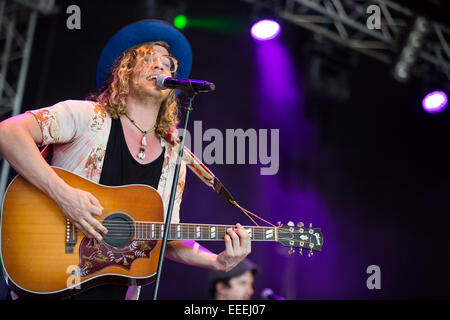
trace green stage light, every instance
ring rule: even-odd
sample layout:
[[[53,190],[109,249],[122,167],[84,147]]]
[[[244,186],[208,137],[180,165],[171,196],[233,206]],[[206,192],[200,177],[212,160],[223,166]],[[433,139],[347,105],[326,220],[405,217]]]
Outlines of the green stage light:
[[[230,33],[238,32],[242,30],[241,23],[237,19],[223,18],[191,18],[189,21],[189,26],[193,28],[201,29],[219,32]]]
[[[187,27],[191,28],[207,30],[216,32],[232,34],[241,33],[245,28],[242,19],[217,17],[190,17],[189,19],[184,15],[176,15],[173,21],[174,26],[179,29],[183,29]]]
[[[179,29],[181,29],[185,28],[187,24],[187,20],[186,16],[182,15],[177,15],[174,19],[174,26]]]

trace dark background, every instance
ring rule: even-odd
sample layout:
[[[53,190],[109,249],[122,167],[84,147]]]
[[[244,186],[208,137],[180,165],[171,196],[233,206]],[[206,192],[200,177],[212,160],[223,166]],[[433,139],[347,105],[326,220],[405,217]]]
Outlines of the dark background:
[[[417,76],[405,85],[394,81],[389,66],[368,57],[356,55],[353,64],[348,58],[340,61],[347,72],[349,96],[342,100],[313,86],[309,76],[315,53],[311,33],[282,20],[282,33],[275,43],[290,59],[289,76],[272,79],[268,90],[262,80],[268,67],[275,71],[281,62],[264,54],[264,44],[254,42],[248,32],[251,21],[252,6],[241,1],[186,1],[186,16],[232,18],[248,28],[231,33],[189,28],[183,30],[193,49],[193,66],[191,78],[209,80],[216,84],[216,91],[198,96],[195,101],[190,126],[196,121],[202,120],[203,130],[216,127],[223,132],[228,128],[280,129],[280,170],[273,176],[260,176],[261,165],[209,165],[242,206],[273,223],[302,222],[321,228],[325,239],[323,251],[311,257],[287,254],[288,249],[276,243],[264,242],[254,243],[249,257],[262,268],[262,273],[256,278],[254,298],[259,299],[261,290],[268,287],[289,299],[448,299],[450,295],[448,229],[449,195],[449,110],[431,116],[422,110],[423,86]],[[22,111],[47,106],[66,99],[82,99],[95,90],[95,75],[97,60],[107,40],[123,26],[143,18],[164,18],[145,11],[145,1],[57,1],[62,10],[59,14],[39,17],[36,31]],[[181,222],[231,224],[238,222],[247,225],[253,224],[239,210],[226,204],[189,171],[181,209]],[[208,292],[208,271],[165,260],[158,297],[162,299],[206,299]],[[75,3],[81,7],[81,30],[67,30],[65,7]],[[366,268],[377,264],[381,270],[381,290],[368,290]],[[272,90],[287,88],[295,88],[291,100],[270,99]],[[222,242],[204,242],[204,246],[217,253],[223,250]],[[153,284],[142,288],[141,299],[152,299]],[[342,48],[332,47],[337,56]],[[262,61],[273,65],[265,67]]]

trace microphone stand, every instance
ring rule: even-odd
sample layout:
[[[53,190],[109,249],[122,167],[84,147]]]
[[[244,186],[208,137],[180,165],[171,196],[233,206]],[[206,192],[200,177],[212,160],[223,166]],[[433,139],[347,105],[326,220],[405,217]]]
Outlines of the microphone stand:
[[[179,177],[179,173],[182,159],[184,146],[185,142],[185,137],[187,129],[190,112],[193,110],[192,106],[192,102],[195,97],[198,93],[192,87],[186,92],[189,96],[188,99],[185,103],[185,109],[187,110],[185,118],[184,129],[179,149],[173,180],[169,204],[165,223],[161,249],[160,254],[158,265],[155,285],[153,295],[153,300],[156,300],[158,291],[165,251],[166,246],[167,242],[168,232],[170,228],[170,225],[176,192]]]

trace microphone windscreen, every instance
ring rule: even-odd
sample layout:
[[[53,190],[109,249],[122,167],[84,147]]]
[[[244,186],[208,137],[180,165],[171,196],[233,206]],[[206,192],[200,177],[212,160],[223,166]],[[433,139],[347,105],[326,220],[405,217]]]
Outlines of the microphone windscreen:
[[[162,90],[166,89],[166,87],[164,85],[164,80],[168,77],[164,75],[158,75],[156,79],[156,85],[158,88]]]
[[[264,289],[263,289],[261,293],[261,297],[264,299],[269,299],[269,297],[273,294],[273,290],[269,289],[271,288],[266,288]]]

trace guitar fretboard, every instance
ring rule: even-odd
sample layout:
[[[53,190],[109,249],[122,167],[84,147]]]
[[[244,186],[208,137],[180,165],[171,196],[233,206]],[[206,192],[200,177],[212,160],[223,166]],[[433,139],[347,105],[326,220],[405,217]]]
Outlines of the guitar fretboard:
[[[199,240],[203,241],[208,240],[223,240],[227,229],[236,227],[232,225],[187,224],[186,224],[171,224],[168,234],[168,240]],[[164,233],[164,223],[134,222],[135,234],[135,240],[159,240],[163,239]],[[253,241],[276,241],[276,228],[272,227],[244,226]]]

